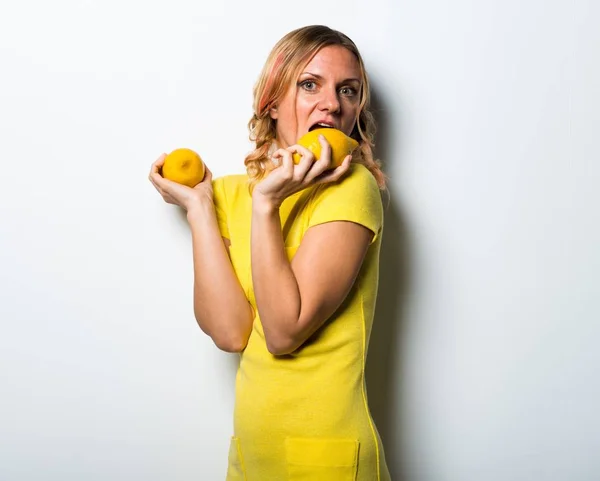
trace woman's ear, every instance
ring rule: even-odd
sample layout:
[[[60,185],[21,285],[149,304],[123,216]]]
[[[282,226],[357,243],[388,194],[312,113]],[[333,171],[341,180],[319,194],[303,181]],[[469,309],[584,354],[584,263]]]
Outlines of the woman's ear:
[[[270,117],[275,120],[278,116],[277,108],[278,107],[274,106],[269,109],[269,111]]]

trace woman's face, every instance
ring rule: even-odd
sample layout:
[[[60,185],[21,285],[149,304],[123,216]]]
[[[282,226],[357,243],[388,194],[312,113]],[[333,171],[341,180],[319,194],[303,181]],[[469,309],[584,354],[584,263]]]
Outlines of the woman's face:
[[[341,46],[336,45],[322,48],[301,71],[296,86],[289,89],[283,98],[270,112],[271,117],[276,120],[276,137],[279,147],[285,148],[296,143],[301,136],[313,129],[326,126],[334,127],[348,135],[352,132],[358,116],[361,90],[361,73],[358,61],[352,52]]]

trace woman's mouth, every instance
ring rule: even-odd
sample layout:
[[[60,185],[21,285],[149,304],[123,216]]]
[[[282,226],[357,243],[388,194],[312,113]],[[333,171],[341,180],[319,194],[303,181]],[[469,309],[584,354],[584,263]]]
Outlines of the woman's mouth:
[[[335,128],[334,124],[329,122],[317,122],[309,128],[309,132],[319,128]]]

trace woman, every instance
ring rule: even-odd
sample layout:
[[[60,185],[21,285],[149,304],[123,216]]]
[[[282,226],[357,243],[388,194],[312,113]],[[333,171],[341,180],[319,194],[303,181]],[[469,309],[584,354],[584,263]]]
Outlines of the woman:
[[[245,160],[247,175],[226,176],[213,181],[209,170],[204,180],[193,189],[168,181],[160,175],[164,154],[153,164],[149,178],[166,201],[186,208],[193,239],[194,274],[194,313],[201,328],[225,351],[240,352],[240,364],[236,378],[236,400],[227,479],[253,481],[291,480],[358,481],[389,481],[382,445],[368,409],[364,375],[364,369],[375,304],[383,217],[380,191],[386,180],[371,152],[374,124],[369,109],[369,84],[360,54],[349,37],[323,26],[309,26],[290,32],[275,45],[254,88],[254,114],[248,125],[256,148]],[[358,151],[346,157],[341,166],[332,169],[330,144],[321,136],[322,154],[317,162],[311,152],[296,143],[301,136],[316,127],[335,127],[360,142]],[[293,152],[302,156],[297,166],[292,160]]]

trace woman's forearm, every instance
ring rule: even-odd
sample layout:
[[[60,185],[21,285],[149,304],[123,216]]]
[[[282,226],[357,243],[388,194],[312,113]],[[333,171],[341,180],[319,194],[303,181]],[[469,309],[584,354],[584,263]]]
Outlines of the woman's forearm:
[[[281,230],[281,225],[278,208],[256,202],[253,206],[251,241],[252,274],[255,297],[263,328],[268,349],[273,353],[283,353],[289,345],[300,315],[301,307],[300,291],[290,263],[287,257]]]
[[[220,349],[230,352],[239,352],[245,347],[252,328],[253,316],[252,309],[234,271],[218,227],[214,206],[208,203],[203,203],[188,211],[187,216],[192,235],[194,272],[194,313],[200,328],[209,335]]]

